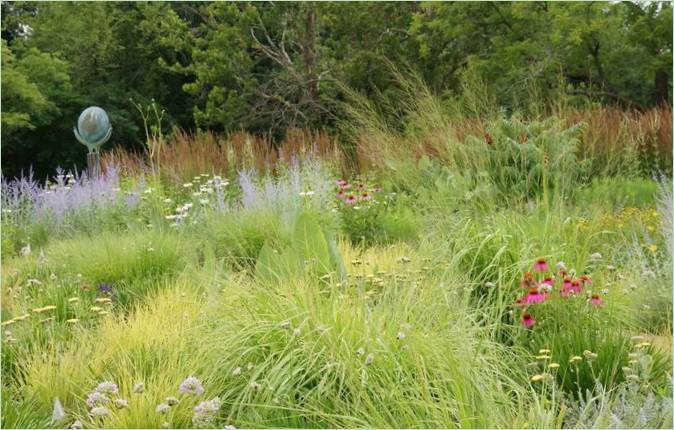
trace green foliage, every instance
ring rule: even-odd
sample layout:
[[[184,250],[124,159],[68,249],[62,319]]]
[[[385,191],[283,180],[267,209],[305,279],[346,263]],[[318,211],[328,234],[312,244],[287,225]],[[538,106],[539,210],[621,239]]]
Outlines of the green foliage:
[[[3,3],[3,146],[5,174],[13,175],[32,164],[42,177],[57,165],[84,164],[84,153],[72,144],[71,125],[84,107],[97,104],[108,110],[115,130],[109,144],[139,149],[144,141],[142,124],[128,101],[129,97],[145,105],[152,99],[166,112],[164,133],[175,127],[232,132],[240,129],[282,137],[288,128],[303,127],[335,130],[347,114],[343,102],[346,89],[375,98],[377,108],[393,107],[385,116],[400,129],[408,125],[398,121],[407,101],[393,70],[413,70],[446,105],[469,115],[492,115],[496,106],[537,116],[569,105],[581,107],[597,101],[628,107],[646,107],[671,100],[671,6],[667,3],[638,4],[628,3],[443,3],[330,4],[324,3],[123,3]]]
[[[46,245],[36,244],[29,255],[12,257],[3,264],[3,409],[3,427],[48,425],[55,396],[68,411],[66,426],[78,419],[92,427],[134,428],[160,426],[193,427],[193,410],[201,399],[220,398],[224,404],[212,425],[320,427],[410,427],[422,422],[428,427],[557,427],[582,420],[604,423],[607,418],[580,404],[589,397],[607,404],[627,423],[636,409],[650,415],[667,395],[668,351],[656,338],[670,339],[664,319],[672,314],[667,275],[645,283],[645,269],[662,275],[670,266],[652,202],[636,198],[637,192],[618,192],[630,198],[602,198],[610,183],[597,182],[579,206],[569,199],[512,197],[508,206],[487,197],[498,189],[491,174],[456,171],[427,156],[405,162],[393,160],[393,169],[365,173],[362,180],[340,186],[360,199],[352,204],[377,206],[376,224],[333,222],[362,213],[333,194],[332,182],[307,165],[292,178],[328,187],[311,196],[286,193],[278,187],[244,206],[242,190],[226,190],[230,210],[200,207],[192,192],[197,186],[176,189],[157,180],[142,185],[139,178],[125,178],[123,184],[143,196],[135,210],[122,213],[118,229],[111,212],[101,212],[100,232],[91,220],[70,222],[69,240],[45,225]],[[564,301],[558,297],[529,310],[538,321],[529,331],[522,328],[514,301],[520,294],[519,278],[535,259],[552,255],[593,278],[592,291],[608,288],[602,307],[594,307],[581,297]],[[104,379],[119,384],[121,398],[129,399],[129,408],[113,408],[103,421],[90,421],[84,399]],[[206,391],[203,397],[185,396],[165,416],[155,411],[189,374],[200,378]],[[569,145],[552,126],[553,132],[536,134],[540,147]],[[181,222],[164,218],[185,202],[195,204]],[[38,230],[29,218],[17,224],[4,212],[2,221],[25,232]],[[613,183],[625,189],[649,190],[647,182],[628,180]],[[632,384],[631,371],[640,378],[639,396],[620,398]],[[510,139],[517,134],[499,121],[491,132]],[[364,225],[373,242],[338,240],[359,233]],[[473,199],[461,195],[472,191],[471,184],[484,187],[485,193]],[[654,339],[651,345],[639,344],[629,338],[637,333]],[[551,349],[551,359],[540,359],[528,368],[540,349]],[[381,183],[391,190],[389,201],[371,185]],[[614,201],[645,206],[614,210]],[[139,380],[147,384],[144,394],[131,392]],[[531,376],[549,373],[555,378],[531,382]],[[97,288],[100,283],[113,284],[110,293]],[[568,362],[575,354],[583,358],[576,364]],[[552,154],[562,154],[564,148],[550,148]],[[561,365],[555,370],[546,367],[553,361]],[[562,192],[552,183],[551,195]],[[11,240],[24,240],[14,232]],[[519,192],[520,182],[509,190]]]
[[[543,121],[524,122],[516,117],[499,120],[494,127],[488,129],[488,134],[484,136],[485,143],[475,139],[472,143],[476,145],[481,144],[488,147],[488,161],[485,167],[505,202],[520,201],[539,196],[549,200],[552,195],[561,199],[570,194],[586,174],[588,163],[579,161],[577,157],[578,135],[582,129],[582,124],[569,128],[562,127],[558,119],[553,118]]]
[[[290,241],[291,230],[277,217],[265,210],[239,217],[224,217],[218,213],[208,216],[192,230],[196,236],[207,238],[205,240],[214,250],[217,257],[222,258],[232,267],[236,269],[253,269],[265,243],[274,248],[285,246]]]
[[[343,271],[343,263],[334,245],[329,245],[332,240],[320,226],[313,216],[302,212],[295,221],[293,230],[288,246],[279,251],[266,244],[261,248],[255,267],[255,273],[258,278],[265,281],[284,281],[308,272],[319,277],[334,272],[341,275]]]
[[[3,138],[12,142],[11,138],[15,132],[24,129],[33,129],[37,126],[51,123],[60,113],[57,104],[68,99],[71,89],[70,79],[66,69],[66,63],[53,56],[34,49],[28,50],[21,58],[17,59],[4,40],[2,40],[2,102],[6,107],[2,114]]]
[[[652,207],[655,203],[655,199],[658,191],[657,184],[652,180],[640,178],[631,179],[620,177],[611,177],[596,179],[586,187],[581,188],[578,192],[576,198],[578,203],[589,202],[599,203],[604,202],[608,205],[615,208],[621,208],[632,207],[643,208]]]
[[[96,289],[101,284],[113,284],[120,304],[126,305],[147,294],[147,290],[155,288],[157,280],[176,275],[180,267],[185,264],[184,257],[187,253],[176,246],[174,238],[170,236],[151,232],[140,232],[130,235],[122,236],[106,233],[93,237],[83,237],[54,243],[44,249],[44,257],[35,255],[23,264],[16,280],[23,283],[31,278],[48,279],[53,276],[57,278],[73,273],[81,275],[80,280],[88,284],[91,289]],[[73,291],[73,286],[50,291],[64,301]]]
[[[530,3],[38,3],[4,3],[2,40],[3,154],[3,175],[39,159],[43,166],[80,159],[69,128],[83,106],[97,103],[111,112],[115,143],[131,146],[150,140],[151,179],[123,171],[118,198],[90,206],[55,199],[53,213],[63,208],[63,219],[30,211],[34,189],[2,201],[27,203],[2,212],[2,427],[70,427],[77,419],[86,428],[199,427],[194,410],[202,400],[218,398],[222,403],[209,426],[323,428],[527,428],[665,426],[671,421],[671,195],[644,174],[661,163],[640,147],[661,141],[668,132],[659,113],[629,119],[620,111],[590,137],[571,106],[586,105],[582,98],[642,107],[667,99],[671,58],[670,4]],[[291,150],[279,153],[234,138],[226,146],[211,145],[214,155],[261,161],[264,178],[233,169],[216,178],[205,161],[172,165],[200,176],[177,187],[158,155],[173,126],[265,132],[279,136],[288,127],[341,128],[360,176],[349,185],[319,161]],[[582,292],[601,295],[601,305],[581,294],[565,300],[556,290],[545,302],[519,308],[522,275],[539,258],[568,267],[571,277],[589,273],[593,282]],[[102,380],[116,383],[127,408],[107,403],[107,417],[93,420],[85,399]],[[610,156],[614,123],[623,127],[629,153]],[[201,397],[178,393],[178,385],[191,374],[203,381]],[[59,423],[50,422],[55,398],[62,402],[68,416]],[[165,414],[156,408],[171,396],[180,398]],[[537,321],[526,330],[521,321],[524,310]],[[131,98],[142,113],[134,119]],[[144,381],[142,394],[132,387]]]
[[[397,192],[385,193],[381,187],[372,186],[372,181],[367,178],[355,179],[351,184],[346,182],[338,187],[338,201],[334,208],[338,213],[342,230],[352,243],[367,246],[375,244],[385,244],[400,241],[413,240],[417,237],[418,227],[415,215],[405,206],[406,200],[403,195],[399,196]]]

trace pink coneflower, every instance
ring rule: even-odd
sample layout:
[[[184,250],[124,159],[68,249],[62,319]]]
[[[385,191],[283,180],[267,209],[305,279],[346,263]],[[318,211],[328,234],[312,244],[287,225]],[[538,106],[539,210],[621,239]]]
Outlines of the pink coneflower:
[[[357,200],[355,196],[350,194],[346,197],[346,199],[345,200],[347,204],[355,204]]]
[[[551,277],[547,277],[541,281],[541,284],[545,284],[551,286],[551,287],[554,286],[554,282],[552,278]]]
[[[344,199],[346,196],[346,192],[344,190],[340,190],[337,194],[337,197],[341,199]]]
[[[526,328],[531,328],[534,324],[535,326],[536,321],[533,317],[533,316],[528,313],[523,313],[521,321],[522,325]]]
[[[368,201],[372,199],[372,197],[369,193],[365,192],[363,192],[360,197],[360,199],[364,201]]]
[[[374,191],[372,192],[379,193],[383,191],[381,187],[376,187],[372,190]]]
[[[342,179],[337,179],[336,182],[337,185],[341,187],[347,184],[347,181],[346,181]]]
[[[564,282],[561,292],[562,297],[567,297],[572,294],[579,294],[582,290],[580,282],[576,280],[571,280],[567,278]]]
[[[524,298],[524,302],[528,304],[538,303],[542,303],[543,302],[547,299],[548,295],[544,293],[539,292],[537,288],[531,288],[528,293]]]
[[[597,306],[598,306],[602,305],[603,301],[603,300],[598,294],[594,294],[590,297],[589,301],[592,305]]]
[[[542,258],[537,260],[533,267],[533,270],[536,271],[540,272],[545,271],[549,269],[549,266],[545,259],[542,259]]]
[[[526,272],[520,284],[521,288],[525,289],[529,289],[535,287],[537,283],[535,278],[534,277],[530,272]]]
[[[347,190],[351,188],[351,184],[346,183],[342,185],[339,187],[343,190]]]
[[[588,285],[592,285],[592,281],[589,277],[588,275],[582,275],[579,279],[580,282],[582,286]]]
[[[365,188],[364,184],[361,183],[357,185],[357,189],[360,190],[364,190]]]

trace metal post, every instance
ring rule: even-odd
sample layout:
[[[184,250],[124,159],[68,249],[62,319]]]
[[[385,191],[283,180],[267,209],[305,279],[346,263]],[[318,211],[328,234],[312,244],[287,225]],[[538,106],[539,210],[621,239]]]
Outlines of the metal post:
[[[89,152],[87,155],[87,161],[88,173],[89,179],[94,180],[99,180],[101,172],[100,155],[98,152]]]

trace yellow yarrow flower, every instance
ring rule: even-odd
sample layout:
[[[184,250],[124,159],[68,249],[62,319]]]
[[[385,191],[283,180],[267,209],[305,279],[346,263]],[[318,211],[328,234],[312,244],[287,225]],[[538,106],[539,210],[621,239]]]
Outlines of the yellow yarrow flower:
[[[48,305],[41,308],[36,308],[32,310],[35,313],[42,313],[47,311],[56,309],[56,306],[52,305]]]

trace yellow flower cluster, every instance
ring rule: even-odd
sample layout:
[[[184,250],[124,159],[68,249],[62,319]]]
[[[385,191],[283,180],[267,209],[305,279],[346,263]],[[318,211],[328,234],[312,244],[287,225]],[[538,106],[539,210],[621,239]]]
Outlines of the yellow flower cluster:
[[[645,226],[648,231],[652,232],[659,228],[661,223],[661,217],[658,211],[653,209],[642,209],[630,207],[623,209],[616,213],[607,213],[600,217],[595,219],[595,225],[599,225],[608,230],[622,230],[628,227]],[[578,227],[583,230],[589,229],[591,221],[584,217],[578,218]]]

